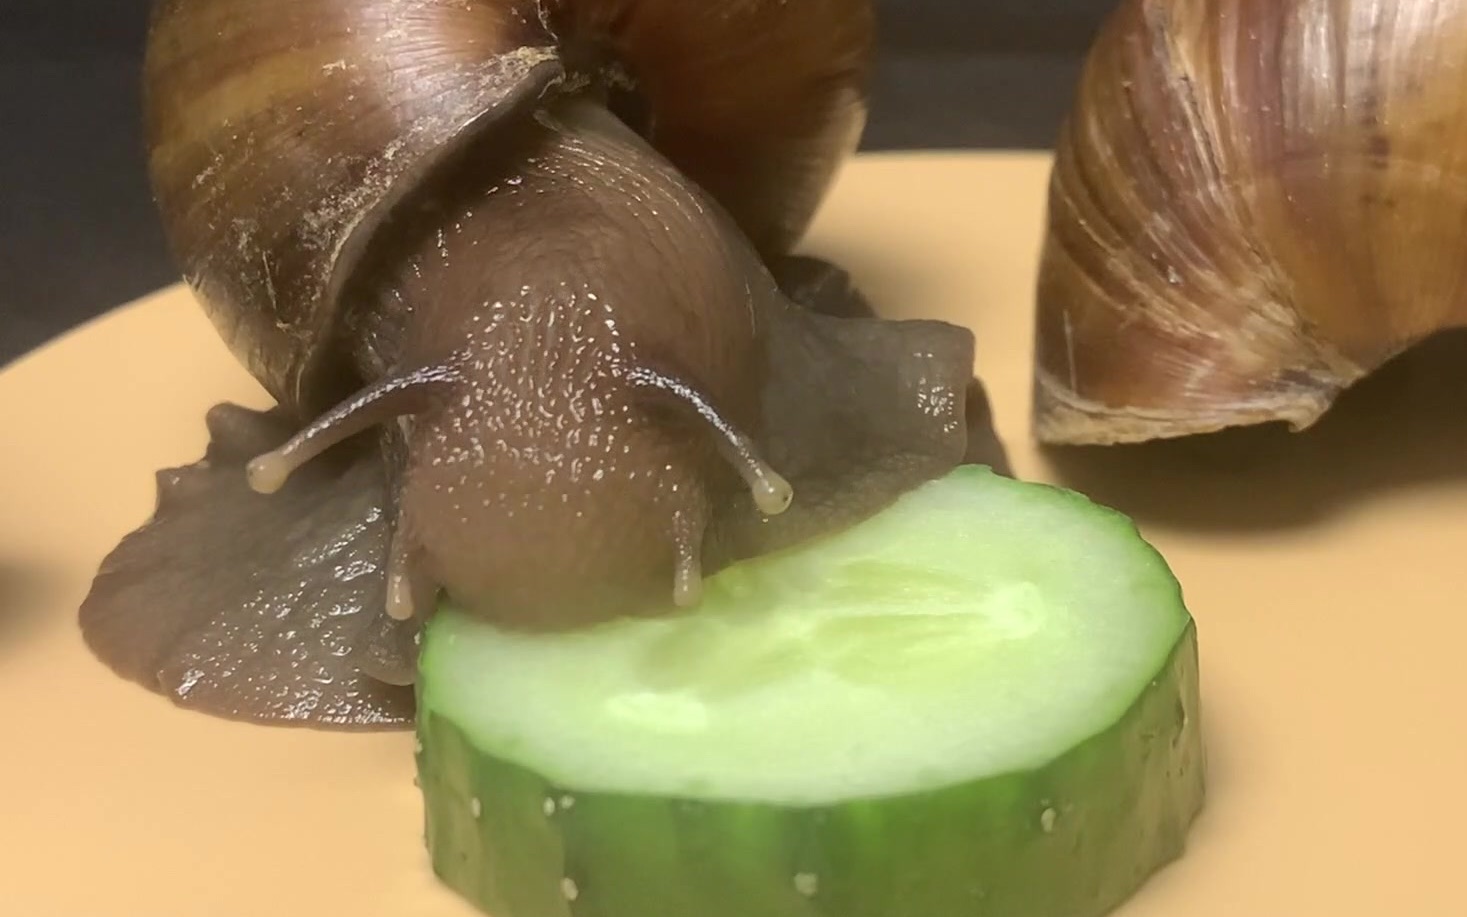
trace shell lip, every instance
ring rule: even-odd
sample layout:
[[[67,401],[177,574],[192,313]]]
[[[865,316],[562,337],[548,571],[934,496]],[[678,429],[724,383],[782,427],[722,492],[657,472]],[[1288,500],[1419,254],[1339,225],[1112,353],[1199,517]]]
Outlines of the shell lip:
[[[1231,428],[1281,422],[1297,433],[1315,425],[1353,381],[1309,376],[1309,383],[1262,390],[1250,397],[1208,400],[1200,397],[1181,403],[1146,406],[1122,403],[1113,404],[1082,396],[1045,371],[1037,369],[1034,376],[1032,423],[1035,440],[1044,445],[1073,446],[1128,444],[1214,433]]]
[[[359,269],[379,225],[426,180],[483,137],[492,126],[507,119],[524,116],[555,93],[576,88],[554,48],[544,48],[545,57],[528,68],[513,90],[498,104],[484,108],[462,123],[447,141],[426,154],[415,167],[394,180],[380,197],[359,213],[339,241],[327,282],[321,295],[318,315],[335,316],[346,288]],[[334,358],[330,348],[317,347],[304,359],[291,385],[295,403],[311,411],[322,411],[334,403],[333,388],[325,382],[340,370],[341,359]]]

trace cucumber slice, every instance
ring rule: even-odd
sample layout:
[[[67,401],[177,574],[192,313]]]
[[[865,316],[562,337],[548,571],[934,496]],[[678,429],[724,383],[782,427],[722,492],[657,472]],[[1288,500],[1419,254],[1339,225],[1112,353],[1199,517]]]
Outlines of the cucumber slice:
[[[1132,895],[1155,871],[1180,855],[1205,793],[1195,628],[1172,572],[1126,517],[1061,488],[1015,481],[969,465],[909,493],[880,515],[822,541],[727,569],[707,582],[704,603],[694,614],[614,623],[579,633],[534,636],[501,631],[446,608],[427,629],[421,658],[418,764],[429,852],[440,879],[494,917],[1044,917],[1102,915]]]

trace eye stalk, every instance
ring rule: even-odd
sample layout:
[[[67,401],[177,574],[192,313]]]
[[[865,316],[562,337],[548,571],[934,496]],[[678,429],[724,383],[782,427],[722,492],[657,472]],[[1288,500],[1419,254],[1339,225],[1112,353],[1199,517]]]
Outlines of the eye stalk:
[[[297,469],[333,446],[366,429],[401,416],[419,413],[428,408],[435,399],[461,378],[455,365],[424,367],[384,378],[358,392],[309,424],[276,449],[258,456],[247,464],[246,473],[250,487],[257,492],[267,494],[277,492]]]
[[[790,507],[794,495],[792,486],[760,456],[751,440],[726,419],[704,395],[687,382],[674,376],[642,367],[635,367],[627,373],[627,381],[635,387],[668,396],[674,403],[691,410],[710,428],[724,457],[744,479],[759,510],[767,516],[778,515]]]

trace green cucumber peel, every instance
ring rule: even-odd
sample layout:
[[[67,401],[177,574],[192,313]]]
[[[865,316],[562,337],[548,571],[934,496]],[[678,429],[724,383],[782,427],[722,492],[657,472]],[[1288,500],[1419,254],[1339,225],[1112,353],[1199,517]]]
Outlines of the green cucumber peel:
[[[911,492],[882,514],[818,543],[741,564],[709,579],[702,608],[675,617],[619,622],[576,634],[529,636],[503,632],[446,608],[427,629],[420,667],[419,772],[433,867],[447,884],[495,917],[899,917],[1099,915],[1117,906],[1181,851],[1204,796],[1196,632],[1174,575],[1129,519],[1061,487],[1015,481],[971,465]]]

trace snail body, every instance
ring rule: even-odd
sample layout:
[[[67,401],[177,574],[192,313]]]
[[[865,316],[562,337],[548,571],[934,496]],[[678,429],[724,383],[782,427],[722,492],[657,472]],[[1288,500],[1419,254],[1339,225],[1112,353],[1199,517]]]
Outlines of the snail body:
[[[711,504],[746,486],[759,509],[776,515],[790,503],[789,486],[759,455],[748,432],[757,429],[757,393],[765,377],[759,341],[778,290],[749,245],[703,195],[601,107],[571,97],[538,113],[513,177],[484,176],[470,164],[445,177],[456,193],[400,218],[404,251],[384,260],[392,275],[368,279],[379,300],[361,319],[394,324],[392,332],[365,336],[364,365],[396,368],[275,453],[258,460],[255,471],[302,461],[320,449],[302,445],[339,425],[354,430],[357,413],[380,422],[410,411],[393,554],[404,587],[388,594],[394,617],[408,618],[436,587],[502,623],[570,625],[663,606],[669,594],[684,606],[695,601]]]
[[[1003,464],[972,369],[972,335],[946,323],[880,321],[834,266],[789,255],[860,129],[871,11],[863,0],[722,3],[162,0],[155,15],[148,65],[150,159],[162,218],[190,286],[230,349],[278,402],[269,413],[222,405],[209,414],[211,447],[203,462],[160,474],[158,511],[106,559],[81,614],[91,648],[118,672],[204,712],[246,719],[363,728],[410,724],[417,629],[443,599],[506,627],[565,628],[695,605],[702,577],[730,563],[849,524],[963,460]]]
[[[1126,0],[1104,25],[1091,51],[1057,149],[1037,295],[1035,430],[1042,442],[1115,443],[1188,435],[1271,421],[1307,428],[1328,410],[1340,393],[1419,340],[1467,322],[1460,248],[1467,237],[1467,99],[1459,89],[1460,51],[1467,39],[1467,4],[1458,0],[1294,0],[1278,4],[1243,0]]]

